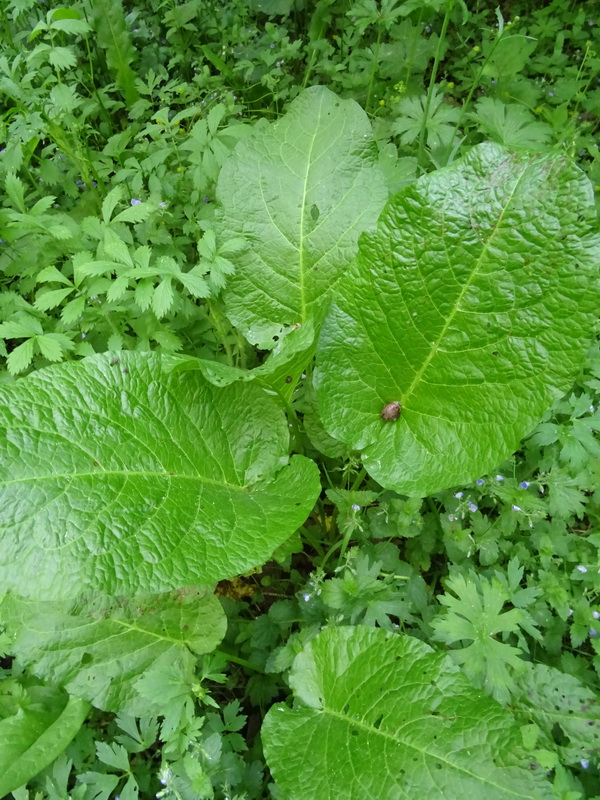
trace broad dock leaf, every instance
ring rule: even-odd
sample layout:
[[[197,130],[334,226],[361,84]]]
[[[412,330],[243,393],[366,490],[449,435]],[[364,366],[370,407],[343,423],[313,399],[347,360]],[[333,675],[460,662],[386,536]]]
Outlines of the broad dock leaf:
[[[522,156],[511,154],[499,145],[483,144],[451,166],[423,177],[390,200],[381,216],[376,231],[361,236],[359,254],[348,276],[340,284],[318,344],[315,381],[320,412],[328,432],[352,448],[363,450],[363,463],[370,474],[383,486],[408,495],[423,495],[478,478],[511,454],[557,398],[572,386],[591,336],[599,299],[597,276],[600,246],[591,185],[582,171],[561,155]],[[395,400],[403,405],[397,420],[382,420],[381,409]]]
[[[123,353],[118,358],[107,355],[42,369],[12,385],[0,387],[0,585],[23,595],[46,600],[72,597],[90,588],[106,594],[131,595],[142,592],[161,592],[187,585],[203,585],[236,575],[262,562],[304,522],[321,488],[316,464],[301,456],[288,457],[289,432],[286,418],[273,399],[252,383],[236,383],[226,387],[211,386],[197,371],[166,375],[159,354]]]
[[[150,669],[162,664],[180,668],[183,673],[190,662],[193,670],[197,654],[210,652],[221,643],[226,630],[226,616],[216,595],[201,589],[190,588],[160,595],[149,595],[132,598],[82,598],[72,602],[33,602],[8,594],[0,605],[2,620],[13,635],[12,653],[35,674],[65,688],[71,694],[85,699],[105,711],[119,711],[139,698],[133,683]]]
[[[488,800],[542,800],[553,795],[542,769],[522,750],[520,731],[507,710],[473,688],[447,656],[436,652],[417,639],[365,626],[328,628],[322,632],[295,658],[290,680],[297,702],[293,709],[279,704],[268,711],[262,730],[265,755],[282,800],[412,800],[416,798],[467,798],[484,797]]]
[[[217,232],[219,240],[243,236],[248,247],[231,258],[237,270],[229,280],[224,297],[228,316],[252,343],[270,349],[283,328],[313,319],[317,328],[322,321],[330,292],[356,253],[359,234],[374,224],[387,198],[385,183],[379,168],[369,118],[356,102],[339,98],[325,87],[316,86],[306,90],[292,102],[287,113],[275,124],[259,126],[250,138],[240,142],[221,170],[216,195],[224,208]]]

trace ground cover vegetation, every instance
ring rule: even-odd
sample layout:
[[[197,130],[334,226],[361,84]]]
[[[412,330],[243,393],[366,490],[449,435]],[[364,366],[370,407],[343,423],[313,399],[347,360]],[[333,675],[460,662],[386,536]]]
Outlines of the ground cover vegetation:
[[[599,231],[600,14],[592,3],[434,0],[130,0],[6,0],[0,4],[0,434],[0,797],[35,800],[160,798],[164,800],[398,800],[411,797],[600,798],[600,348],[597,338]]]

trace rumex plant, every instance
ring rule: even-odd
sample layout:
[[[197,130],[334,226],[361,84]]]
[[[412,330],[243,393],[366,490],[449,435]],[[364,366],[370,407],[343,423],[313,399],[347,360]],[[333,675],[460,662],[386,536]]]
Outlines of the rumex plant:
[[[261,124],[239,143],[221,170],[215,191],[219,206],[204,246],[216,265],[227,254],[221,318],[236,331],[237,362],[183,355],[115,351],[45,368],[0,389],[0,502],[2,614],[13,652],[36,676],[61,688],[60,698],[47,696],[32,711],[40,756],[31,764],[32,727],[0,728],[0,757],[17,763],[0,784],[6,794],[53,760],[58,750],[38,744],[59,726],[63,742],[73,736],[89,707],[135,715],[141,712],[151,681],[175,669],[190,684],[193,660],[216,649],[225,635],[225,617],[211,587],[262,564],[290,540],[319,503],[323,479],[302,442],[303,421],[313,449],[349,453],[363,464],[347,494],[328,490],[344,537],[341,552],[362,529],[361,506],[403,518],[407,537],[419,536],[414,500],[477,480],[506,460],[576,378],[593,333],[600,247],[589,180],[565,155],[513,153],[496,144],[480,143],[457,161],[389,196],[369,121],[358,105],[318,86],[300,93],[281,121]],[[538,713],[524,701],[516,714],[471,687],[468,678],[507,700],[489,677],[497,663],[505,685],[520,673],[516,652],[504,643],[487,644],[496,633],[536,636],[535,621],[523,611],[500,612],[506,598],[501,584],[483,581],[472,620],[464,610],[470,587],[458,577],[448,581],[448,617],[434,624],[432,640],[451,644],[470,638],[481,659],[461,674],[466,652],[447,655],[408,635],[361,626],[314,630],[300,644],[289,679],[297,701],[294,709],[276,705],[267,715],[263,735],[266,757],[282,798],[405,797],[443,785],[451,796],[483,790],[492,797],[552,797],[543,764],[549,750],[522,736],[517,723]],[[110,233],[119,192],[104,200],[100,254],[77,262],[80,271],[102,275],[113,295],[156,275],[138,250],[131,264]],[[157,261],[156,272],[163,282],[178,278],[193,295],[203,277]],[[353,582],[336,579],[322,595],[331,608],[344,609]],[[410,606],[394,602],[393,593],[373,619],[412,618]],[[265,353],[262,365],[244,369],[242,336]],[[375,568],[358,561],[355,573],[376,574],[391,557],[380,547]],[[136,203],[120,213],[121,224],[143,217]],[[510,594],[515,604],[521,575],[517,562]],[[596,709],[582,711],[596,734]],[[359,491],[367,473],[377,490]],[[401,499],[375,505],[386,491]]]

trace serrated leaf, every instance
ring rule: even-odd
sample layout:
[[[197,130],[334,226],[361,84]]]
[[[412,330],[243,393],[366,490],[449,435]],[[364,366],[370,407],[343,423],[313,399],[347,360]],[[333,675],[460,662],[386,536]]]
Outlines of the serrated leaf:
[[[236,270],[228,283],[225,300],[227,315],[250,341],[268,347],[273,347],[272,338],[280,329],[312,318],[317,326],[322,322],[329,293],[355,253],[359,233],[374,223],[386,199],[386,189],[377,165],[370,123],[364,111],[352,100],[341,100],[325,87],[315,86],[306,90],[290,104],[288,112],[274,125],[257,127],[252,137],[239,143],[219,174],[217,196],[224,209],[217,226],[217,241],[241,237],[248,243],[244,251],[232,257]],[[316,222],[310,211],[316,208],[320,214]]]
[[[531,761],[522,750],[520,734],[509,713],[496,702],[476,692],[448,659],[413,637],[391,634],[376,628],[357,626],[329,628],[318,634],[296,658],[289,678],[296,697],[296,706],[277,705],[268,712],[261,733],[267,762],[276,782],[279,797],[284,800],[360,800],[370,797],[380,800],[411,800],[416,797],[470,798],[484,796],[490,800],[552,798],[551,787],[540,770],[531,770]]]
[[[400,143],[409,144],[413,142],[420,136],[423,124],[426,118],[427,145],[432,148],[438,148],[454,134],[455,126],[460,117],[460,110],[445,103],[443,96],[436,86],[434,88],[430,103],[428,104],[426,95],[405,97],[398,104],[398,111],[399,115],[392,125],[392,130],[394,134],[400,135]]]
[[[151,216],[155,209],[150,203],[140,203],[127,208],[120,213],[112,220],[114,223],[125,222],[136,223],[144,221]]]
[[[27,212],[24,199],[24,186],[21,180],[12,172],[8,172],[5,179],[5,191],[15,208],[19,210],[22,214],[26,214]]]
[[[104,763],[116,769],[124,772],[128,772],[130,768],[128,755],[126,749],[120,744],[96,741],[96,752],[99,759]]]
[[[61,289],[46,291],[41,291],[37,296],[34,305],[35,308],[42,311],[47,311],[57,306],[74,291],[74,286],[66,289]]]
[[[129,280],[127,277],[121,276],[112,281],[106,295],[107,302],[118,302],[125,294],[129,285]]]
[[[138,696],[133,685],[138,678],[160,663],[182,667],[195,659],[190,655],[211,652],[221,641],[226,631],[226,618],[216,595],[201,589],[190,588],[162,595],[138,596],[129,600],[121,598],[81,599],[74,603],[30,602],[15,596],[7,596],[1,605],[3,622],[14,635],[13,653],[37,675],[65,687],[70,693],[86,699],[95,706],[107,711],[118,711]]]
[[[54,106],[61,111],[66,112],[71,112],[76,108],[79,103],[79,100],[75,89],[71,86],[62,83],[54,86],[50,93],[50,99]]]
[[[121,334],[117,333],[113,333],[107,340],[107,351],[121,351],[123,348],[123,338]]]
[[[117,185],[112,189],[111,189],[104,199],[102,205],[102,215],[104,223],[108,225],[111,220],[113,212],[116,206],[123,199],[124,190],[121,185]],[[91,224],[97,225],[97,220],[94,218],[86,218],[84,222],[91,219]]]
[[[80,263],[78,259],[78,263],[74,264],[77,277],[77,282],[80,282],[82,277],[95,277],[123,269],[124,264],[115,261],[103,260],[92,260],[88,261],[82,260]]]
[[[194,297],[201,298],[205,298],[210,296],[210,289],[206,280],[202,277],[191,272],[182,272],[178,274],[177,278],[183,285]]]
[[[32,207],[29,211],[30,216],[40,216],[44,214],[54,203],[57,197],[51,196],[46,196],[39,199]]]
[[[588,345],[598,302],[596,273],[600,252],[591,187],[583,172],[562,156],[516,156],[491,143],[475,147],[466,157],[417,181],[392,199],[381,216],[376,233],[361,236],[359,256],[339,288],[320,338],[315,378],[320,414],[329,433],[352,448],[361,449],[364,467],[383,486],[411,496],[423,496],[446,487],[468,483],[488,472],[517,449],[521,438],[538,422],[547,408],[572,385]],[[380,412],[390,402],[402,403],[400,418],[383,420]]]
[[[20,318],[11,321],[0,323],[0,337],[9,339],[16,338],[23,338],[38,335],[43,333],[43,329],[39,320],[33,317],[19,313]]]
[[[121,265],[126,265],[132,268],[134,267],[132,257],[126,244],[112,229],[106,229],[104,233],[103,244],[103,248],[106,254],[109,258],[113,259]]]
[[[508,669],[518,670],[524,668],[524,663],[519,657],[522,651],[495,638],[496,634],[518,632],[525,616],[519,608],[503,611],[506,599],[504,589],[496,582],[487,580],[479,576],[468,577],[461,574],[456,574],[446,579],[447,593],[438,597],[439,602],[448,608],[448,613],[437,617],[431,622],[435,640],[457,645],[462,642],[467,645],[451,653],[457,662],[464,665],[465,671],[476,685],[481,685],[498,700],[506,702],[510,699],[508,688],[513,686],[512,676]]]
[[[72,48],[57,46],[49,49],[48,52],[48,60],[55,69],[59,71],[69,69],[76,66],[77,60]]]
[[[14,790],[21,787],[58,757],[72,740],[85,720],[90,705],[77,697],[69,697],[59,689],[40,686],[33,686],[25,690],[23,707],[13,716],[7,717],[0,722],[0,796],[7,796]]]
[[[91,30],[90,26],[85,21],[76,19],[54,19],[50,25],[50,29],[57,30],[75,35],[83,35]]]
[[[66,304],[61,313],[61,319],[64,324],[68,326],[72,324],[82,316],[85,310],[85,297],[79,297]]]
[[[142,311],[146,311],[150,306],[154,292],[154,285],[151,279],[143,279],[137,285],[135,291],[135,300],[137,304]]]
[[[161,281],[153,292],[151,304],[156,317],[160,319],[168,312],[172,305],[174,300],[174,294],[172,286],[172,277],[167,277]]]
[[[552,129],[550,125],[537,119],[529,110],[522,105],[512,103],[506,104],[495,98],[484,97],[478,100],[476,116],[479,124],[483,131],[493,140],[499,142],[507,147],[537,149],[542,148],[549,143],[552,137]]]
[[[203,584],[234,576],[267,559],[304,521],[320,491],[319,471],[313,461],[294,455],[288,465],[289,430],[286,418],[274,400],[255,385],[242,383],[219,389],[206,382],[198,372],[165,375],[160,354],[126,352],[116,359],[109,354],[41,369],[12,385],[0,385],[0,584],[6,592],[12,589],[38,598],[55,599],[73,596],[90,587],[100,592],[129,595],[143,591],[165,591],[187,584]]]
[[[60,361],[63,357],[63,349],[61,340],[54,334],[46,334],[36,338],[36,342],[42,356],[43,356],[50,361],[55,362]]]
[[[35,340],[33,338],[27,340],[15,348],[8,354],[7,361],[7,367],[9,372],[14,375],[25,370],[30,364],[33,358],[34,350],[34,344]]]
[[[166,328],[162,330],[157,330],[152,333],[152,339],[158,343],[162,348],[168,351],[174,352],[182,349],[183,345],[178,336],[172,331]]]
[[[47,282],[59,282],[69,286],[72,286],[71,281],[54,266],[52,265],[41,270],[36,277],[36,283]]]

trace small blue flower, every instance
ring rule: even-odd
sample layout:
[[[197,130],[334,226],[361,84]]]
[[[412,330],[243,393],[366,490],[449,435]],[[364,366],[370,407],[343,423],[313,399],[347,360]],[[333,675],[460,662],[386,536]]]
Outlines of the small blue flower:
[[[549,91],[549,93],[548,93],[550,97],[551,97],[555,96],[555,92],[553,91]]]
[[[497,476],[496,474],[496,479],[498,482],[502,482],[504,480],[504,476],[500,474],[498,474]]]
[[[134,206],[141,204],[142,201],[140,199],[132,198],[130,201],[131,205]]]
[[[578,571],[582,573],[587,573],[588,570],[587,569],[584,565],[578,565],[577,568]]]
[[[351,507],[353,511],[357,512],[360,511],[361,508],[359,504],[354,503]]]
[[[475,512],[479,509],[478,508],[476,504],[472,502],[469,502],[468,505],[469,510],[474,513]]]
[[[158,203],[159,207],[166,208],[168,207],[168,203],[162,201]]]
[[[480,478],[475,481],[476,485],[480,486],[484,484],[484,482],[485,482],[483,478]]]
[[[272,44],[271,42],[270,47],[272,50],[275,46],[275,44],[273,43]]]
[[[521,489],[526,489],[530,486],[529,482],[524,480],[525,481],[521,481],[519,485]]]
[[[600,619],[600,612],[596,611],[598,610],[593,610],[592,613],[593,618],[596,619]]]
[[[592,637],[597,635],[598,633],[597,629],[593,628],[589,629],[589,635]]]
[[[588,769],[589,767],[589,761],[586,759],[582,759],[581,758],[580,763],[583,769]]]
[[[513,504],[512,506],[512,510],[517,511],[522,511],[521,507],[520,507],[517,505]]]
[[[74,184],[80,187],[85,186],[85,185],[84,181],[80,180],[76,180]]]
[[[464,492],[460,491],[456,493],[455,492],[454,497],[458,499],[462,499],[463,495],[463,493]]]

